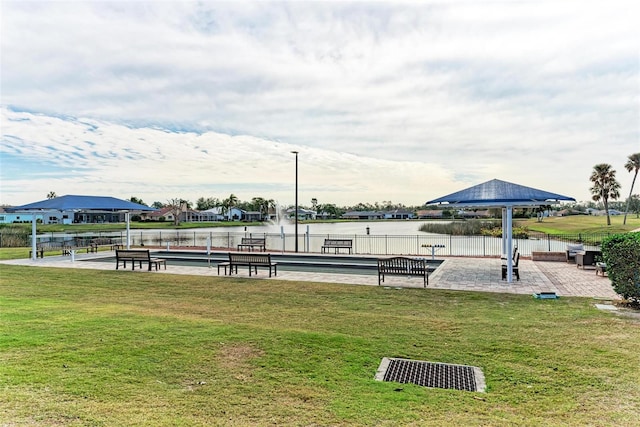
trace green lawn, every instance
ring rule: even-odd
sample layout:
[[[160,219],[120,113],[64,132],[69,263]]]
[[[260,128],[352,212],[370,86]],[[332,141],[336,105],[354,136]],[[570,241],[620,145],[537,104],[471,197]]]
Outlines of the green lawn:
[[[606,216],[598,216],[578,215],[562,217],[554,217],[544,218],[542,222],[537,222],[536,218],[525,220],[514,220],[519,225],[526,226],[529,230],[542,232],[552,234],[602,233],[615,233],[628,232],[640,228],[640,220],[635,214],[627,216],[627,223],[623,226],[623,215],[611,216],[611,226],[607,226]]]
[[[112,426],[129,425],[209,426],[214,425],[389,425],[493,425],[637,425],[640,402],[637,374],[640,363],[640,322],[594,309],[590,299],[536,300],[528,296],[341,285],[236,278],[183,276],[143,272],[54,269],[0,265],[0,425]],[[473,365],[483,369],[489,389],[484,394],[373,381],[376,369],[384,356]]]

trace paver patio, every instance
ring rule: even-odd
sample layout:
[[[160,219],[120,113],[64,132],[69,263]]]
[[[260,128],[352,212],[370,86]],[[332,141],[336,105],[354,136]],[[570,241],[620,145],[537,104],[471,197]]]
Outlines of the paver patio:
[[[508,283],[501,279],[501,260],[497,258],[438,257],[444,261],[436,271],[430,275],[428,289],[441,289],[524,294],[546,292],[554,292],[561,296],[575,296],[608,299],[620,299],[613,290],[608,277],[596,276],[594,268],[581,269],[572,264],[557,262],[532,261],[528,259],[521,259],[519,265],[521,280]],[[278,271],[278,276],[269,279],[267,274],[260,274],[251,277],[257,280],[285,280],[322,282],[377,286],[377,275],[366,275],[289,271]],[[74,262],[67,256],[49,256],[38,260],[24,259],[3,261],[4,264],[23,265],[46,267],[78,268],[108,270],[115,270],[115,265],[111,263],[92,261],[90,259],[113,255],[108,252],[101,252],[97,254],[77,254]],[[217,276],[217,268],[170,265],[167,270],[149,272],[145,270],[129,271],[125,274],[175,274]],[[386,279],[385,287],[422,287],[422,279],[391,276]],[[246,277],[242,273],[235,277]]]

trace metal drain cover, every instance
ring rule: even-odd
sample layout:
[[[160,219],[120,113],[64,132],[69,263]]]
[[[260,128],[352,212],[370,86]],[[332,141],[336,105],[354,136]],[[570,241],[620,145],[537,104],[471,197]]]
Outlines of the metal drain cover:
[[[480,368],[471,366],[430,362],[396,358],[388,358],[384,357],[375,376],[376,380],[383,381],[405,383],[410,383],[422,386],[436,388],[452,389],[468,391],[484,392],[486,387],[485,382],[484,375]]]

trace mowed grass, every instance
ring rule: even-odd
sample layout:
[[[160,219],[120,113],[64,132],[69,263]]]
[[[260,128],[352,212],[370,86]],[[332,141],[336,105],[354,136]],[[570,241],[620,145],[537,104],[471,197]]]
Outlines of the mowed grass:
[[[0,265],[0,425],[112,426],[133,425],[209,426],[214,425],[377,425],[381,426],[472,425],[638,425],[640,394],[637,375],[640,364],[640,322],[597,310],[590,299],[535,300],[531,296],[341,285],[238,278],[185,276],[129,271],[100,271]],[[374,376],[381,359],[386,356],[479,366],[484,371],[488,388],[484,394],[374,381]]]
[[[544,218],[542,222],[538,222],[536,218],[525,220],[518,219],[514,221],[521,226],[525,226],[530,230],[553,234],[597,233],[622,233],[631,231],[640,228],[640,219],[634,214],[628,214],[626,224],[623,225],[624,215],[614,215],[610,216],[612,225],[608,226],[606,216],[599,216],[577,215],[561,217],[550,217]]]

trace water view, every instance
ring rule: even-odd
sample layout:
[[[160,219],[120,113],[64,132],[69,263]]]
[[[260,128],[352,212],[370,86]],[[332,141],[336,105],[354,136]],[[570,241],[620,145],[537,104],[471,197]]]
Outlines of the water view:
[[[419,229],[424,221],[374,221],[302,224],[298,224],[298,252],[319,253],[326,238],[352,240],[354,254],[369,255],[412,255],[428,257],[449,256],[500,256],[503,252],[501,238],[486,236],[456,236],[422,232]],[[236,248],[244,237],[265,238],[268,251],[294,252],[296,244],[294,223],[283,222],[279,224],[269,224],[258,226],[217,227],[179,230],[130,230],[130,243],[135,246],[151,246],[174,249],[199,247],[204,248],[209,247],[213,250],[231,248]],[[530,238],[513,240],[522,255],[529,256],[534,251],[565,251],[566,241],[549,239]],[[58,239],[62,240],[76,236],[95,235],[95,233],[73,234],[56,233],[40,237]],[[126,231],[99,233],[103,236],[114,237],[126,242]]]

